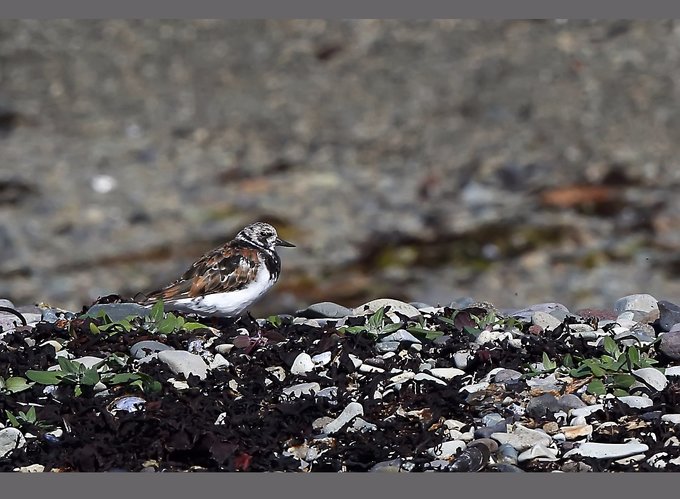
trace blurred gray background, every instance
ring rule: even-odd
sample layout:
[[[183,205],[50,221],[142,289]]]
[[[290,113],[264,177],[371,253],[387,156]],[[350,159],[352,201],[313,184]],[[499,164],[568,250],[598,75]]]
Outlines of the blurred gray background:
[[[258,313],[288,312],[313,301],[332,300],[351,307],[378,296],[445,304],[465,294],[504,308],[558,300],[571,308],[608,307],[622,295],[647,291],[659,299],[680,300],[680,167],[680,26],[679,22],[489,21],[20,21],[0,20],[0,295],[20,305],[40,302],[75,310],[110,292],[128,296],[169,283],[203,252],[231,238],[243,225],[259,219],[273,223],[298,248],[281,250],[284,268],[278,287],[254,310]]]

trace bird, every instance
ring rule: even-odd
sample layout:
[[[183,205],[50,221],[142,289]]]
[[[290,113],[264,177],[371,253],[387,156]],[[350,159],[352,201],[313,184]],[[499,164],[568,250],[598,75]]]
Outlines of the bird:
[[[240,230],[232,240],[207,252],[192,264],[181,277],[166,286],[141,297],[140,304],[150,306],[162,299],[166,309],[195,314],[201,316],[238,317],[265,294],[277,281],[281,272],[281,260],[276,250],[276,246],[295,247],[295,245],[278,237],[277,231],[272,225],[262,222],[255,222]]]

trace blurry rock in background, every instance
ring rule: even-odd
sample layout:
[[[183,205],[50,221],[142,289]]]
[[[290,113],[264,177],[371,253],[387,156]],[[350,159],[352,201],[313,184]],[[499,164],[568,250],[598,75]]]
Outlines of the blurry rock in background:
[[[230,238],[245,224],[260,219],[271,223],[298,248],[283,252],[283,279],[254,313],[287,312],[313,302],[331,300],[350,307],[381,296],[438,304],[467,295],[505,307],[521,307],[533,302],[558,301],[570,307],[610,307],[618,297],[640,291],[661,299],[680,300],[680,167],[680,134],[677,83],[680,79],[680,26],[677,22],[435,21],[2,21],[0,32],[0,295],[18,304],[43,302],[77,311],[100,296],[116,293],[129,296],[155,287],[180,273],[200,254]]]

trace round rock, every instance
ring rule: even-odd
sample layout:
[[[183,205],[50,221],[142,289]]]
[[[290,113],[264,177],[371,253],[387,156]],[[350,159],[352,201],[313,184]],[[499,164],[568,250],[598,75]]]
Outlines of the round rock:
[[[662,331],[670,331],[673,325],[680,323],[680,306],[677,305],[671,302],[662,300],[657,303],[660,315],[659,320]]]
[[[291,373],[295,375],[302,374],[312,371],[315,367],[315,363],[313,362],[311,357],[307,353],[303,352],[298,355],[295,359],[291,367]]]
[[[3,458],[15,449],[24,447],[26,444],[26,440],[23,434],[16,428],[11,427],[0,430],[0,458]]]
[[[172,372],[176,374],[181,374],[187,377],[192,374],[197,376],[202,380],[207,378],[208,366],[201,356],[186,351],[170,350],[166,350],[158,353],[158,359],[167,365]]]
[[[352,309],[342,306],[332,302],[321,302],[310,305],[306,308],[296,312],[296,316],[310,319],[327,318],[340,318],[348,316],[352,314]]]
[[[526,410],[527,415],[535,419],[540,419],[559,411],[562,410],[562,406],[554,395],[550,394],[544,394],[533,398],[527,403]]]
[[[662,353],[673,360],[680,360],[680,331],[671,331],[664,334],[661,338],[659,348]]]
[[[133,358],[137,359],[141,359],[149,355],[163,351],[168,350],[174,350],[174,348],[170,346],[160,342],[153,340],[144,340],[138,342],[134,344],[130,347],[130,353]]]
[[[648,294],[635,294],[623,297],[616,301],[614,305],[614,309],[617,314],[620,314],[627,311],[636,311],[648,313],[653,312],[658,316],[659,312],[658,301],[652,296]]]

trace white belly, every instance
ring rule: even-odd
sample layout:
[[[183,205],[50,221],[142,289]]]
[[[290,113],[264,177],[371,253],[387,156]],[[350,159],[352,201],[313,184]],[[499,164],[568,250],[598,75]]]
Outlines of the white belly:
[[[270,274],[264,265],[263,265],[257,274],[256,280],[240,290],[223,293],[217,293],[208,295],[204,297],[200,297],[181,299],[175,301],[167,304],[167,309],[171,309],[204,315],[237,316],[244,312],[247,308],[263,296],[271,287],[274,283],[270,278]]]

